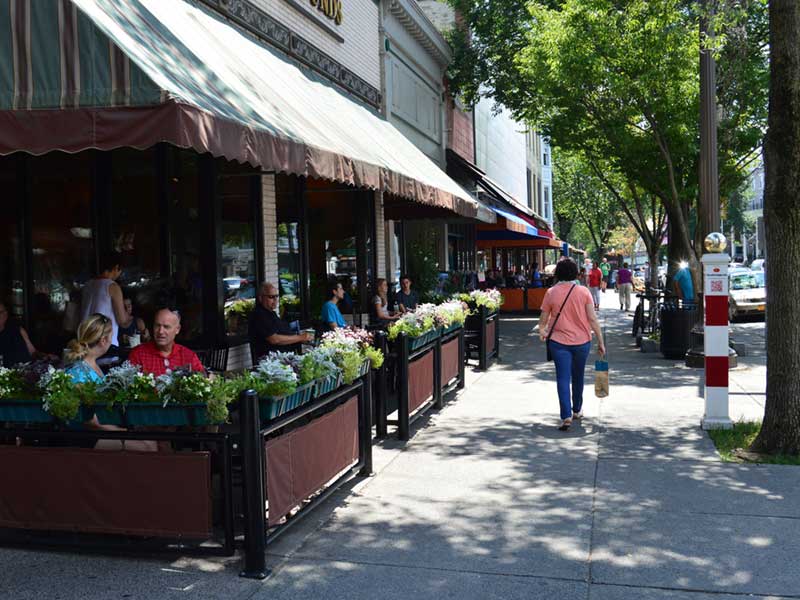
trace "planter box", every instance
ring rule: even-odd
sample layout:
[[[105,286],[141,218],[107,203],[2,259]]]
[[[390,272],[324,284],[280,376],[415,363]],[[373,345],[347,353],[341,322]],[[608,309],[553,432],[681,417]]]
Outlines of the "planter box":
[[[200,426],[208,424],[206,413],[206,403],[176,405],[171,403],[165,407],[159,403],[131,403],[126,406],[125,413],[127,424],[134,426]]]
[[[259,399],[259,411],[261,421],[267,421],[272,420],[310,401],[315,388],[315,383],[313,382],[300,387],[293,393],[289,395],[280,397],[265,397]]]
[[[362,377],[367,375],[370,371],[371,367],[371,363],[369,360],[365,360],[362,364],[359,372],[359,376]]]
[[[312,398],[316,399],[337,389],[341,384],[341,376],[339,375],[316,380],[313,387]]]
[[[98,419],[101,424],[116,425],[123,425],[123,413],[121,408],[117,406],[110,407],[106,404],[97,404],[93,406],[82,406],[79,415],[80,422],[86,422],[91,420],[94,414]]]
[[[464,326],[461,324],[455,324],[443,329],[442,330],[442,336],[445,336],[457,331]]]
[[[415,351],[431,342],[437,338],[440,334],[440,330],[435,328],[415,338],[409,338],[409,349],[411,352]]]
[[[0,422],[35,423],[53,423],[54,417],[46,412],[43,407],[43,403],[41,399],[30,400],[24,399],[4,399],[0,401]]]

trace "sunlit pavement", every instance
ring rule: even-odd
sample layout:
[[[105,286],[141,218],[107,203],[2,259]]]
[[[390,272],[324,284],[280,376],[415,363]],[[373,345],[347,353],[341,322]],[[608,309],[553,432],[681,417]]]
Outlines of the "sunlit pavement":
[[[354,480],[269,549],[270,577],[262,583],[238,579],[239,560],[142,560],[0,550],[0,598],[246,598],[493,599],[730,600],[743,597],[800,598],[800,501],[800,470],[793,467],[721,464],[707,435],[698,428],[703,411],[701,372],[636,349],[630,336],[632,316],[619,311],[615,294],[604,294],[601,315],[608,334],[612,394],[602,401],[594,397],[592,368],[587,370],[586,419],[566,434],[555,430],[558,419],[553,369],[535,332],[536,318],[508,317],[502,324],[502,360],[485,373],[468,372],[468,387],[439,412],[421,420],[406,445],[390,439],[375,446],[376,475]],[[763,323],[750,322],[732,328],[753,347],[732,374],[731,416],[758,418],[764,409]]]

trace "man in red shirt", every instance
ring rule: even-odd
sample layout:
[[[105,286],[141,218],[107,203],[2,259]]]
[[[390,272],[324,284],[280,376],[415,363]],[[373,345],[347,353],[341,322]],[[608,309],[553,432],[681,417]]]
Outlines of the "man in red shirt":
[[[194,352],[174,341],[180,330],[180,314],[169,309],[161,309],[155,315],[152,341],[140,345],[133,349],[128,360],[134,365],[141,366],[143,372],[159,376],[173,370],[183,367],[193,371],[204,372],[204,367]]]
[[[600,298],[600,291],[603,275],[598,265],[597,261],[594,261],[588,275],[588,281],[590,290],[594,305],[595,311],[599,310]]]

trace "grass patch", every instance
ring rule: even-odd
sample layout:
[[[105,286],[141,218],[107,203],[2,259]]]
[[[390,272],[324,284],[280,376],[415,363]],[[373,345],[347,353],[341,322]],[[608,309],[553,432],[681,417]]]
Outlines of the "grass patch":
[[[732,430],[710,430],[709,434],[724,462],[746,462],[736,454],[736,450],[748,450],[760,431],[761,423],[752,421],[736,422]],[[756,454],[751,454],[747,457],[749,462],[772,464],[800,465],[800,456]]]

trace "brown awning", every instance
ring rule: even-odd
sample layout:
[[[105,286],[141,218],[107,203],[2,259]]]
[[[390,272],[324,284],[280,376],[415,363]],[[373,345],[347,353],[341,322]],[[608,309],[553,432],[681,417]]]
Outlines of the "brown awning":
[[[477,202],[386,120],[366,106],[353,101],[325,81],[291,63],[275,51],[239,32],[215,13],[182,0],[72,0],[84,25],[61,29],[56,3],[49,5],[51,14],[38,8],[35,20],[28,13],[26,25],[17,20],[1,31],[26,29],[38,48],[49,50],[33,61],[23,53],[14,53],[15,69],[0,69],[0,109],[0,144],[0,155],[21,151],[40,154],[55,150],[76,152],[91,148],[106,150],[121,147],[145,148],[164,142],[250,164],[264,170],[313,177],[387,192],[467,217],[481,219]],[[109,73],[128,73],[114,49],[139,73],[135,87],[128,79],[128,95],[107,88],[119,79],[104,76]],[[85,48],[97,35],[106,36],[111,52],[84,53],[68,49]],[[33,68],[29,96],[19,96],[19,80],[12,74]],[[91,73],[84,82],[55,73]],[[75,65],[80,59],[100,61],[105,65]],[[48,83],[54,88],[47,93],[34,93]],[[126,107],[139,99],[148,104]],[[1,99],[11,98],[9,107]],[[93,85],[96,93],[86,92]]]

